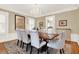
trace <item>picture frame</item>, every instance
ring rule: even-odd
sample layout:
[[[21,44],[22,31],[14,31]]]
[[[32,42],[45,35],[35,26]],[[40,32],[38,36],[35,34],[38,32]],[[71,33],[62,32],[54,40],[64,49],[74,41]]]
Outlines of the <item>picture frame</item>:
[[[59,26],[67,26],[67,20],[59,20]]]
[[[39,28],[42,28],[43,26],[43,22],[39,22]]]
[[[25,17],[20,15],[15,15],[15,31],[18,27],[18,29],[25,29]]]

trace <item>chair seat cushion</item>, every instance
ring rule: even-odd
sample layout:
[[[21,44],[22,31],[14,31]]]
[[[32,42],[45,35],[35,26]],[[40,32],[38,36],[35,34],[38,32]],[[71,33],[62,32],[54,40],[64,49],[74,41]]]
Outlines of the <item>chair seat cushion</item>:
[[[33,46],[38,49],[44,46],[46,43],[47,42],[43,41],[38,45],[40,46]]]
[[[61,49],[62,47],[55,41],[51,42],[51,40],[47,45],[48,47],[56,49]]]
[[[27,40],[29,41],[22,41],[27,44],[31,42],[31,40]]]
[[[45,40],[44,42],[43,40],[40,44],[40,48],[46,44]]]

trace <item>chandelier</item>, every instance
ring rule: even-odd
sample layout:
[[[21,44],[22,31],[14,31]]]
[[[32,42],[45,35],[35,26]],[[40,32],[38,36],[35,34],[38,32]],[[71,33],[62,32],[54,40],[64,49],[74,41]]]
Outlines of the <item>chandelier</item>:
[[[38,4],[34,4],[33,6],[32,4],[31,14],[36,16],[37,14],[37,16],[40,15],[41,15],[41,9],[39,5]]]

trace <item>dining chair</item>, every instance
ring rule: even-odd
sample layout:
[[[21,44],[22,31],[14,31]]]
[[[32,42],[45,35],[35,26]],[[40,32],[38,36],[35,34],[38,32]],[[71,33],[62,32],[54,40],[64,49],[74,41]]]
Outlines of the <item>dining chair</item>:
[[[52,40],[48,42],[47,47],[52,48],[61,50],[60,51],[60,53],[64,53],[64,49],[62,48],[64,48],[65,38],[65,33],[63,32],[59,34],[59,39],[57,40]],[[48,50],[48,48],[47,49],[47,53],[49,53]]]
[[[47,32],[48,36],[51,37],[51,35],[55,34],[56,33],[57,33],[55,29],[48,29]]]
[[[16,29],[17,39],[18,37],[17,41],[18,39],[17,44],[18,46],[20,43],[20,48],[22,45],[22,41],[21,30],[20,29]]]
[[[47,29],[40,29],[39,32],[47,33]]]
[[[26,30],[22,30],[21,33],[22,38],[23,42],[22,47],[23,49],[25,44],[26,46],[26,52],[28,50],[28,46],[31,42],[32,41],[28,38],[28,34]]]
[[[32,53],[32,49],[33,47],[37,49],[37,53],[39,54],[39,50],[47,43],[44,41],[39,41],[42,39],[39,38],[38,31],[34,30],[33,30],[30,32],[31,36],[31,49],[30,53]]]

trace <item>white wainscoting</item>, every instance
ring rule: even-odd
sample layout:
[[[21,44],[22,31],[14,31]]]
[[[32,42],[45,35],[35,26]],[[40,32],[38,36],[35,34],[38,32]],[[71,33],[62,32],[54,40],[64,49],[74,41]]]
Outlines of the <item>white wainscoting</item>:
[[[14,40],[18,39],[17,38],[17,37],[16,33],[8,33],[6,34],[0,34],[0,42],[4,42]]]
[[[74,41],[78,43],[79,46],[79,34],[76,34],[72,33],[71,36],[71,41]]]
[[[14,40],[18,39],[17,38],[17,37],[16,33],[9,33],[7,34],[0,34],[0,42],[4,42]],[[71,36],[71,41],[74,41],[78,43],[79,46],[79,35],[77,34],[72,33]]]

